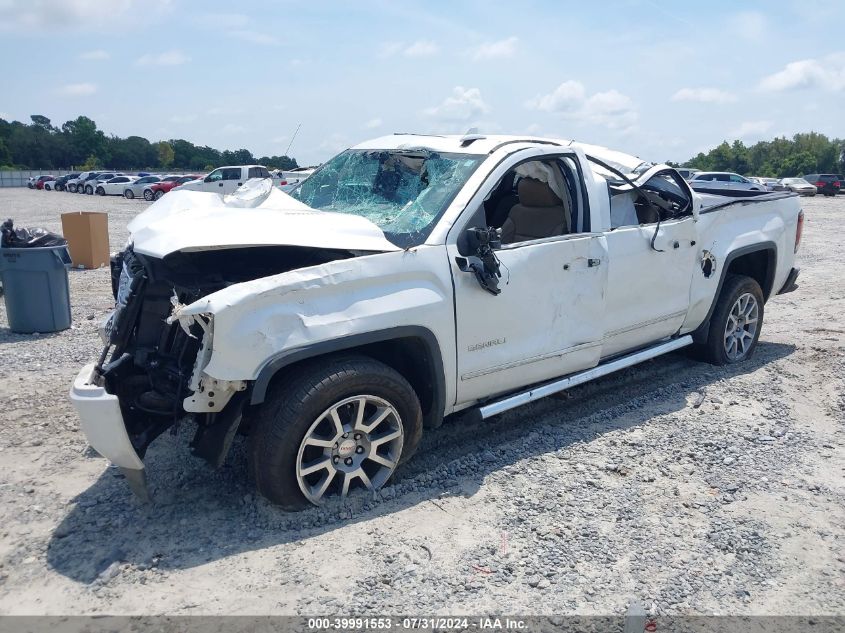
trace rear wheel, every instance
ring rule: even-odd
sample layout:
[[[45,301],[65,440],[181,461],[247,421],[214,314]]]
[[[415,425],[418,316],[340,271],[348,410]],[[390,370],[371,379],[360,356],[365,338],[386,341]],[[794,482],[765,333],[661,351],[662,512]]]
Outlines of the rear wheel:
[[[159,200],[165,193],[164,191],[160,190],[159,190],[155,192],[154,197],[155,200]]]
[[[88,184],[85,188],[85,193],[88,195],[93,195],[94,189],[93,191],[93,186],[89,185]]]
[[[258,491],[271,501],[288,509],[300,509],[310,504],[319,504],[330,496],[345,496],[355,489],[377,490],[383,486],[401,462],[409,458],[416,448],[422,433],[422,415],[419,401],[411,385],[395,370],[368,357],[352,356],[314,362],[297,371],[292,380],[273,391],[262,406],[251,434],[250,463]]]
[[[66,188],[72,193],[76,193],[77,188],[76,184],[71,184]]]
[[[733,364],[750,358],[756,348],[760,334],[764,313],[764,301],[762,289],[756,280],[747,276],[730,274],[726,278],[710,322],[708,338],[703,350],[707,361],[717,365]]]
[[[124,197],[127,199],[134,199],[134,193],[132,190],[128,189],[124,191]]]
[[[143,193],[143,196],[146,201],[153,201],[154,197],[155,197],[153,192],[149,189],[145,189]]]

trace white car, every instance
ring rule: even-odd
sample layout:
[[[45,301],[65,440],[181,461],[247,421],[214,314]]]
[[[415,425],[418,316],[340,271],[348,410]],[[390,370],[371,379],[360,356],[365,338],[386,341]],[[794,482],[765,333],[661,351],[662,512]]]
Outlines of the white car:
[[[692,177],[689,181],[691,187],[697,191],[705,193],[742,192],[747,192],[743,195],[757,195],[749,192],[766,192],[768,188],[764,185],[750,180],[738,174],[729,172],[699,172]]]
[[[804,221],[798,197],[788,192],[750,199],[725,190],[722,195],[698,195],[674,169],[607,149],[566,140],[517,137],[394,135],[367,141],[332,158],[288,196],[265,180],[223,198],[176,189],[130,222],[128,247],[111,262],[117,309],[103,331],[104,351],[76,375],[70,394],[90,446],[121,469],[133,490],[145,495],[144,457],[156,437],[185,417],[196,421],[193,453],[220,467],[237,432],[247,433],[249,467],[261,495],[288,509],[361,490],[378,491],[417,447],[423,433],[457,411],[481,420],[694,343],[708,361],[719,365],[743,362],[755,352],[768,298],[795,289],[795,260]]]
[[[294,189],[294,188],[313,174],[316,168],[298,168],[287,171],[280,171],[277,173],[279,180],[277,184],[283,192],[288,192]]]
[[[800,195],[814,197],[817,193],[817,187],[803,178],[793,177],[791,178],[785,178],[780,181],[782,185],[791,191],[800,194]]]
[[[249,180],[255,178],[264,179],[273,177],[265,166],[258,165],[247,165],[243,166],[226,166],[215,169],[202,179],[191,181],[180,185],[180,190],[204,191],[222,194],[230,194]]]
[[[144,189],[150,185],[160,181],[161,177],[157,175],[146,175],[148,176],[139,177],[124,187],[123,194],[125,198],[130,199],[143,196]]]
[[[136,181],[139,178],[132,176],[120,175],[104,181],[98,182],[94,190],[95,195],[118,195],[123,196],[127,187]]]
[[[98,186],[107,181],[118,176],[124,176],[126,175],[118,172],[101,172],[96,177],[84,182],[82,192],[89,195],[93,195],[98,187]],[[79,185],[77,189],[78,193],[80,190]]]
[[[100,173],[96,171],[87,171],[81,173],[78,177],[68,180],[66,184],[66,190],[72,193],[83,193],[85,183]]]

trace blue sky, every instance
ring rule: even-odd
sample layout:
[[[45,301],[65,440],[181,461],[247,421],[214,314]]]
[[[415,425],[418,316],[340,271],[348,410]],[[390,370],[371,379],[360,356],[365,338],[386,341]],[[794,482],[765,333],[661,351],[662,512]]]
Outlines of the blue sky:
[[[608,0],[604,2],[460,0],[253,1],[223,2],[184,0],[0,0],[0,57],[5,61],[0,93],[0,117],[28,122],[30,114],[44,114],[57,125],[80,114],[91,116],[106,133],[160,139],[181,138],[223,149],[249,148],[256,156],[284,153],[298,124],[303,125],[290,151],[303,164],[316,163],[361,140],[393,132],[463,132],[474,126],[487,133],[529,133],[572,138],[624,150],[651,160],[683,160],[726,139],[740,138],[747,142],[812,130],[845,138],[845,3],[817,0],[754,2],[672,2],[656,0]]]

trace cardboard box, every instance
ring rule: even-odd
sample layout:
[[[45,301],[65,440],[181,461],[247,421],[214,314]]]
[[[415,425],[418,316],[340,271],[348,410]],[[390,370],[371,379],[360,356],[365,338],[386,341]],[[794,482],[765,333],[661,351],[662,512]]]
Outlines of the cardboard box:
[[[110,254],[108,232],[108,217],[106,213],[98,212],[73,212],[61,214],[63,236],[67,241],[73,267],[97,268],[109,264]]]

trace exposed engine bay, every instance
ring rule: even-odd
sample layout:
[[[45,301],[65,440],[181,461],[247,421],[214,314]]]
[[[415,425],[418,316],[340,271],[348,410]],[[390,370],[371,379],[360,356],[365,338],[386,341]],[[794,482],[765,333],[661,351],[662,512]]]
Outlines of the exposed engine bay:
[[[196,453],[217,465],[237,430],[246,393],[235,394],[221,411],[216,411],[213,391],[206,392],[204,402],[211,412],[188,412],[183,402],[198,390],[206,390],[199,377],[198,354],[210,338],[209,324],[201,318],[193,318],[188,323],[173,316],[179,307],[234,284],[270,276],[301,268],[353,257],[364,253],[350,251],[291,246],[258,247],[172,253],[161,259],[136,253],[131,246],[111,260],[111,279],[116,309],[104,327],[103,337],[106,344],[96,369],[101,375],[109,392],[117,395],[130,439],[141,458],[152,441],[169,428],[176,429],[181,420],[191,418],[199,425],[193,444]]]

